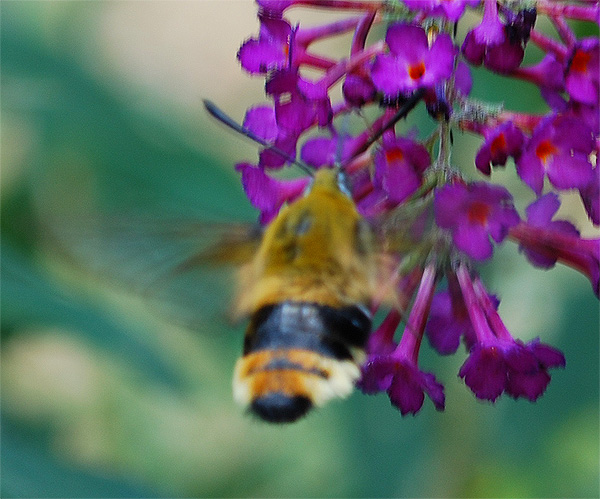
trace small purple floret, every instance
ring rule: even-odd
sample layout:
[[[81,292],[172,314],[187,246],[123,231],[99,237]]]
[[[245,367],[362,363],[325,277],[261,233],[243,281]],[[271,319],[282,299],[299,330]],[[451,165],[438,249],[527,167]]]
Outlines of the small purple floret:
[[[493,249],[490,237],[497,243],[502,242],[508,233],[509,228],[517,224],[520,219],[512,203],[512,195],[503,187],[480,182],[468,184],[458,183],[446,185],[436,191],[434,205],[435,219],[438,226],[450,230],[456,247],[476,260],[485,260],[492,255]]]
[[[543,120],[535,129],[532,137],[525,147],[523,153],[517,162],[517,172],[523,181],[539,195],[542,191],[544,179],[546,175],[554,187],[560,189],[583,188],[593,180],[593,172],[589,157],[594,147],[594,136],[592,130],[579,120],[568,116],[560,116],[555,118]]]
[[[580,102],[598,107],[599,93],[599,75],[600,71],[599,56],[599,46],[600,42],[597,37],[582,39],[576,46],[570,61],[568,70],[566,76],[566,88],[571,97]]]
[[[278,126],[275,116],[275,112],[273,108],[269,106],[256,106],[248,109],[245,116],[244,122],[244,126],[259,137],[283,151],[287,153],[290,157],[294,158],[296,153],[297,136],[292,132]],[[283,166],[286,162],[286,158],[267,148],[261,151],[260,155],[259,166],[271,168],[277,168]]]
[[[251,74],[265,74],[269,71],[273,70],[282,69],[289,65],[290,39],[292,32],[291,26],[285,21],[281,19],[274,19],[266,17],[260,17],[261,24],[259,37],[250,39],[243,43],[238,52],[237,56],[243,68]]]
[[[516,159],[520,157],[524,139],[523,133],[510,121],[502,124],[487,134],[484,142],[477,154],[475,160],[476,165],[479,170],[486,175],[490,175],[491,171],[491,166],[505,165],[508,158],[512,157]]]
[[[565,359],[561,352],[547,345],[541,344],[537,339],[526,345],[519,341],[505,342],[500,340],[492,344],[477,344],[471,351],[470,355],[459,371],[459,376],[464,378],[465,382],[478,398],[487,400],[494,401],[504,392],[516,399],[522,397],[534,401],[544,392],[551,378],[546,369],[565,366]]]
[[[392,354],[388,356],[376,356],[370,360],[363,366],[362,377],[358,387],[365,393],[371,394],[386,390],[390,398],[391,403],[399,409],[402,415],[415,414],[422,408],[425,393],[429,396],[437,410],[443,410],[445,399],[442,385],[437,382],[433,374],[420,371],[416,365],[411,360],[398,358]]]
[[[567,221],[551,221],[554,215],[560,206],[560,202],[558,196],[554,193],[547,193],[536,200],[526,208],[527,222],[530,226],[544,228],[553,231],[557,231],[564,234],[579,237],[579,232],[574,225]],[[548,251],[540,252],[532,248],[520,245],[520,250],[524,252],[528,260],[535,266],[543,268],[550,268],[556,264],[557,256]]]
[[[427,36],[424,29],[418,26],[396,23],[389,27],[386,36],[386,41],[390,49],[390,54],[378,55],[372,68],[371,74],[374,85],[387,96],[392,98],[402,94],[406,94],[422,87],[432,88],[435,84],[449,78],[453,69],[455,50],[450,37],[446,33],[439,34],[430,48],[428,44]]]
[[[383,147],[375,154],[375,185],[380,187],[387,195],[388,200],[394,203],[402,202],[419,188],[422,182],[422,175],[430,163],[430,157],[426,149],[419,143],[403,137],[384,136]]]

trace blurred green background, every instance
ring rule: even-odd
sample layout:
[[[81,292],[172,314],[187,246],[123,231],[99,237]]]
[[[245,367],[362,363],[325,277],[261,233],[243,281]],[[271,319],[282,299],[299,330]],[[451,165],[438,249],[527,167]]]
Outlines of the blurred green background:
[[[272,427],[245,416],[231,399],[231,371],[241,348],[243,325],[231,327],[210,310],[222,307],[225,294],[198,282],[206,318],[196,332],[167,323],[137,299],[67,264],[39,227],[55,222],[57,214],[76,216],[95,208],[108,213],[141,213],[149,217],[255,219],[256,214],[245,199],[232,164],[243,159],[254,160],[256,148],[210,121],[202,111],[201,98],[210,97],[239,120],[246,106],[262,101],[262,81],[244,76],[234,57],[240,42],[258,30],[253,2],[7,2],[1,2],[2,206],[2,419],[1,493],[3,497],[306,496],[399,497],[599,497],[599,452],[598,389],[599,385],[598,304],[586,278],[562,266],[547,273],[530,267],[510,242],[483,271],[488,287],[502,298],[501,313],[514,335],[526,341],[537,336],[564,351],[568,368],[555,372],[546,394],[534,404],[503,398],[493,405],[478,402],[456,376],[466,353],[441,358],[423,344],[422,365],[446,385],[447,408],[438,414],[428,400],[417,417],[402,418],[384,396],[368,397],[356,392],[348,401],[332,403],[292,426]],[[524,110],[545,110],[537,89],[475,71],[474,95]],[[511,186],[520,209],[533,199],[510,168],[494,174],[493,181]],[[470,171],[478,140],[458,135],[453,160]],[[565,199],[562,216],[580,224],[592,235],[576,196]],[[327,20],[327,13],[311,17],[308,24]]]

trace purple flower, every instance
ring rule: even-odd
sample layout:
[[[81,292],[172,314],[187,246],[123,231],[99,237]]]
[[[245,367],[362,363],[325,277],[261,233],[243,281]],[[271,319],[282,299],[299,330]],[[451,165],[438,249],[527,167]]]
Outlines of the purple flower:
[[[492,255],[493,249],[489,236],[498,243],[502,242],[508,233],[508,229],[519,222],[519,217],[512,203],[512,197],[506,189],[502,187],[479,182],[468,184],[458,183],[446,185],[436,191],[434,205],[435,221],[439,227],[450,230],[456,247],[474,259],[481,260],[487,259]]]
[[[301,157],[304,162],[316,168],[324,166],[333,167],[342,163],[349,158],[355,147],[357,139],[349,136],[340,137],[336,133],[332,138],[322,137],[314,137],[307,140],[304,144],[301,151]]]
[[[387,195],[388,200],[394,203],[400,203],[416,191],[422,185],[422,175],[430,163],[430,158],[428,153],[422,145],[407,138],[385,135],[383,141],[383,147],[375,154],[375,185],[381,188]]]
[[[515,399],[522,397],[534,401],[544,392],[551,378],[547,371],[549,368],[564,367],[566,363],[563,353],[547,345],[543,344],[537,338],[526,344],[517,340],[506,356],[506,360],[508,367],[508,378],[505,392]]]
[[[400,409],[402,415],[415,414],[422,408],[425,392],[430,397],[437,410],[444,410],[444,399],[443,386],[436,381],[433,374],[420,371],[415,363],[408,359],[393,354],[388,356],[380,356],[373,358],[366,363],[362,371],[362,379],[358,386],[364,393],[371,394],[386,390],[392,404]]]
[[[275,19],[263,16],[259,16],[260,22],[260,30],[258,38],[252,38],[244,42],[238,52],[237,56],[243,68],[251,74],[255,74],[260,73],[264,74],[272,70],[278,70],[288,67],[290,63],[290,50],[292,33],[292,29],[287,21],[280,19]]]
[[[366,393],[385,392],[403,415],[418,413],[427,395],[439,411],[445,407],[444,389],[432,373],[423,371],[417,359],[425,332],[432,347],[443,355],[456,352],[462,341],[468,353],[458,373],[477,398],[494,402],[502,395],[534,401],[547,389],[551,369],[565,366],[564,354],[536,339],[527,343],[513,338],[498,314],[499,300],[487,291],[474,270],[478,262],[491,258],[495,246],[509,236],[534,266],[548,268],[563,262],[588,277],[596,294],[600,296],[600,239],[584,239],[570,222],[554,219],[560,204],[556,190],[577,189],[590,219],[600,225],[600,169],[598,165],[600,40],[596,37],[578,39],[570,20],[597,21],[598,10],[591,0],[568,2],[539,1],[531,10],[514,4],[524,3],[493,0],[402,0],[411,15],[388,25],[384,41],[373,28],[387,18],[389,2],[366,0],[258,0],[260,32],[242,44],[237,56],[245,72],[264,75],[270,105],[248,108],[243,126],[263,147],[258,164],[237,164],[245,192],[265,224],[306,191],[310,179],[279,180],[269,171],[288,163],[275,149],[295,158],[299,145],[303,162],[316,168],[340,167],[349,180],[357,210],[366,220],[374,222],[385,243],[377,259],[377,288],[369,306],[373,315],[384,305],[393,305],[365,344],[366,359],[358,385]],[[481,135],[481,143],[474,160],[478,170],[489,177],[493,168],[514,160],[517,174],[537,195],[522,222],[507,188],[485,182],[473,182],[450,162],[453,132],[461,129]],[[469,65],[483,65],[489,70],[536,85],[550,108],[544,115],[505,109],[468,99],[472,85]],[[283,18],[289,7],[315,7],[356,14],[302,29]],[[468,7],[484,11],[481,21],[468,32],[461,47],[463,61],[449,33]],[[434,123],[432,131],[416,130],[402,137],[397,129],[421,100]],[[351,43],[345,56],[331,53],[318,42],[341,35]],[[530,38],[543,55],[540,62],[521,67],[526,46]],[[551,36],[533,29],[539,12],[556,30]],[[350,118],[353,136],[340,133],[333,119]],[[447,289],[436,294],[437,280],[446,277]],[[209,104],[208,112],[238,130]],[[401,323],[406,323],[399,341],[394,338]],[[416,137],[429,136],[422,145]]]
[[[393,98],[403,93],[409,93],[418,88],[423,87],[431,88],[437,83],[450,77],[453,68],[455,49],[449,36],[443,33],[438,35],[431,47],[428,46],[427,36],[424,29],[418,26],[396,23],[389,28],[385,37],[390,50],[390,54],[377,56],[371,71],[372,80],[375,86],[387,96]]]
[[[524,56],[524,48],[518,43],[511,42],[509,38],[505,37],[501,42],[491,45],[485,45],[477,43],[473,32],[469,32],[465,38],[462,48],[463,54],[468,61],[475,65],[479,65],[483,62],[484,66],[489,69],[500,74],[509,74],[514,70],[520,66]]]
[[[524,141],[523,133],[509,121],[500,125],[486,134],[486,139],[477,154],[475,160],[476,165],[479,170],[486,175],[490,175],[491,171],[491,165],[505,165],[509,156],[519,159]]]
[[[289,154],[290,157],[295,157],[296,150],[297,136],[292,132],[279,127],[275,118],[275,113],[272,107],[268,106],[258,106],[247,109],[243,125],[259,137],[283,151]],[[267,148],[262,150],[260,154],[259,166],[263,167],[276,168],[281,166],[286,163],[287,159]]]
[[[478,341],[471,350],[469,356],[459,371],[459,375],[478,398],[494,402],[504,391],[514,398],[522,397],[534,401],[544,392],[550,380],[547,369],[557,367],[564,367],[565,359],[561,352],[536,340],[526,344],[512,338],[495,309],[494,303],[479,279],[472,281],[467,269],[461,264],[456,273],[467,309]]]
[[[496,0],[485,0],[482,22],[467,34],[461,48],[462,53],[471,64],[478,65],[483,64],[490,70],[503,74],[509,74],[520,65],[524,57],[523,37],[507,36],[507,30],[512,34],[509,28],[503,25],[498,16]]]
[[[454,78],[454,82],[455,88],[461,95],[466,96],[470,94],[472,87],[472,78],[470,72],[469,66],[463,61],[459,61],[455,73]]]
[[[459,371],[459,377],[463,378],[466,384],[473,392],[477,398],[488,400],[493,402],[503,393],[506,388],[508,373],[508,367],[505,360],[506,352],[496,344],[488,345],[477,343],[471,350],[469,356]]]
[[[296,70],[284,70],[276,73],[266,84],[266,93],[272,96],[275,101],[275,113],[278,126],[299,135],[303,131],[314,125],[325,126],[331,122],[333,115],[327,88],[316,83],[309,82],[301,78]]]
[[[559,189],[581,188],[587,185],[593,178],[592,166],[588,158],[594,147],[594,136],[591,130],[582,122],[567,116],[559,116],[553,119],[545,119],[536,128],[522,155],[517,162],[517,172],[523,181],[539,195],[542,191],[544,178],[546,174],[552,185]]]
[[[421,371],[417,365],[418,354],[426,320],[435,288],[436,274],[435,265],[428,265],[423,273],[420,286],[406,325],[401,341],[393,351],[389,352],[386,341],[391,339],[390,330],[394,329],[399,321],[399,315],[389,317],[385,331],[379,333],[378,341],[368,343],[377,347],[376,353],[370,355],[362,370],[362,377],[358,384],[359,388],[366,393],[371,394],[386,390],[390,398],[391,403],[400,409],[402,415],[410,414],[416,414],[423,405],[425,392],[430,398],[438,411],[443,409],[445,400],[442,385],[437,382],[433,374]]]
[[[290,180],[281,180],[273,178],[267,175],[262,168],[246,163],[241,163],[236,165],[236,170],[240,171],[242,175],[242,184],[245,192],[252,205],[261,210],[260,221],[262,224],[266,224],[272,220],[277,214],[282,205],[286,202],[292,201],[302,194],[305,190],[309,182],[309,178],[301,178]]]
[[[599,61],[599,41],[597,37],[582,39],[577,45],[571,58],[566,76],[566,90],[573,99],[583,103],[595,106],[597,110],[599,95],[599,74],[600,70]]]
[[[426,333],[431,344],[440,354],[445,355],[455,353],[458,348],[461,335],[470,329],[472,330],[467,311],[461,299],[454,303],[450,291],[441,291],[434,296],[428,321],[426,328]]]
[[[554,193],[548,193],[542,196],[532,203],[526,208],[527,220],[528,225],[535,227],[544,228],[551,231],[556,231],[571,235],[575,237],[579,237],[579,232],[570,222],[564,221],[551,221],[554,215],[560,206],[560,202],[558,196]],[[544,252],[536,251],[534,248],[521,245],[520,250],[524,252],[528,260],[535,266],[543,268],[549,268],[555,265],[558,255],[554,255],[545,250]]]
[[[437,293],[433,299],[426,330],[427,335],[431,345],[442,355],[448,355],[457,351],[461,335],[468,351],[475,345],[477,338],[473,329],[467,309],[464,303],[456,275],[452,272],[447,272],[448,284],[448,290]],[[492,304],[496,310],[499,305],[499,301],[495,296],[491,296]]]
[[[597,138],[600,133],[600,114],[597,106],[584,104],[571,99],[566,107],[566,115],[570,116],[580,121],[592,131]]]
[[[522,397],[534,401],[544,392],[551,378],[546,369],[565,366],[564,356],[559,351],[541,343],[536,339],[527,345],[517,340],[510,342],[497,341],[487,345],[479,343],[472,349],[468,358],[459,371],[459,375],[479,399],[494,401],[504,392],[516,399]]]
[[[256,0],[256,2],[260,8],[259,16],[261,15],[265,15],[272,18],[280,18],[284,10],[293,5],[298,0]]]
[[[409,9],[414,10],[432,17],[439,16],[444,17],[452,22],[458,21],[462,15],[466,6],[475,7],[479,2],[479,0],[403,0],[404,3]]]
[[[369,77],[356,74],[348,74],[343,83],[342,89],[345,100],[351,105],[356,107],[360,107],[369,102],[373,101],[376,95],[376,89]]]

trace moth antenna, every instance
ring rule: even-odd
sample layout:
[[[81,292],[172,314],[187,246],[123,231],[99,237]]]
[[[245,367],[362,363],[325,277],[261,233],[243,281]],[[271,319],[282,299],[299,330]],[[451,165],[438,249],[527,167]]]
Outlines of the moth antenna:
[[[305,173],[312,177],[314,176],[314,172],[309,165],[292,157],[286,152],[274,145],[269,143],[252,132],[252,131],[236,122],[215,105],[212,101],[203,98],[203,103],[207,111],[215,118],[238,133],[245,136],[277,154],[289,162],[300,168]]]

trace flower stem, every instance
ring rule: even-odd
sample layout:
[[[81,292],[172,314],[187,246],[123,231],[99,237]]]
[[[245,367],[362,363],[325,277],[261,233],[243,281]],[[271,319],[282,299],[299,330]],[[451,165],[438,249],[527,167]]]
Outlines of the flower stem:
[[[418,359],[418,354],[434,292],[437,278],[437,270],[435,262],[431,262],[424,270],[416,297],[400,342],[396,351],[408,352],[412,360],[416,363]]]
[[[598,22],[599,12],[599,7],[597,4],[591,7],[585,6],[580,6],[553,2],[546,0],[538,0],[536,7],[538,12],[538,13],[550,16],[560,16],[571,19],[586,21]]]
[[[379,10],[384,6],[384,2],[357,1],[347,0],[296,0],[293,5],[305,5],[316,8],[322,8],[346,10]]]
[[[473,284],[468,270],[465,264],[461,263],[457,269],[456,273],[465,305],[467,309],[473,328],[479,341],[484,344],[494,342],[495,336],[489,325],[485,315],[480,305],[474,290]]]
[[[545,35],[534,29],[532,29],[530,33],[530,40],[543,50],[546,52],[550,52],[554,53],[557,58],[558,62],[564,62],[568,55],[568,49],[564,45],[557,41]]]

